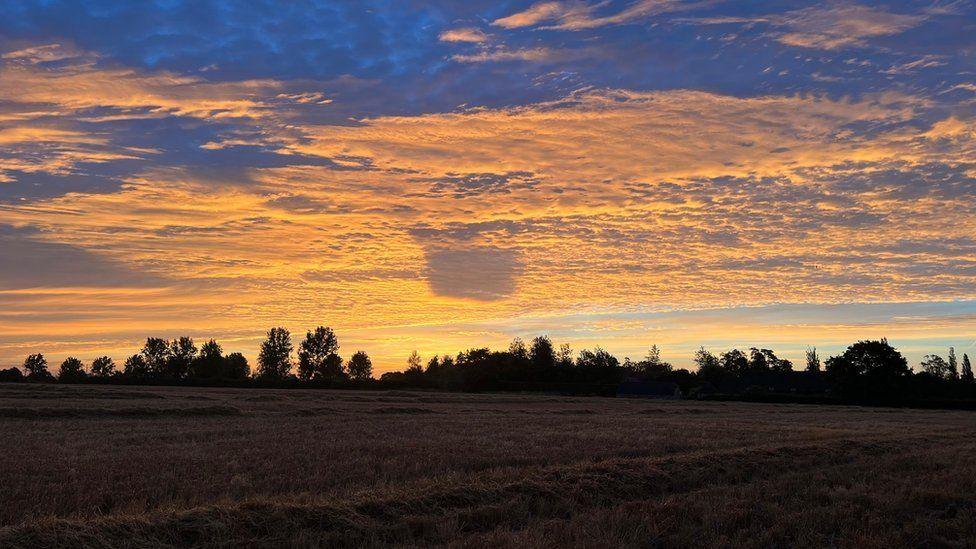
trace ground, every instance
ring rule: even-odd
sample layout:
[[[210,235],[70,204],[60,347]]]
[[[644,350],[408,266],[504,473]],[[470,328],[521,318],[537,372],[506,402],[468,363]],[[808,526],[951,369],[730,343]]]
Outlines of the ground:
[[[157,387],[119,387],[0,384],[0,547],[77,546],[399,546],[628,547],[963,547],[976,545],[976,415],[972,412],[821,406],[513,395]]]

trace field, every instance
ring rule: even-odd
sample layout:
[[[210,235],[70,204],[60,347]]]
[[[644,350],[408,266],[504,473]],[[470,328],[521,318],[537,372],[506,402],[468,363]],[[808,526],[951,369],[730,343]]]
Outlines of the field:
[[[967,547],[976,543],[976,414],[970,412],[509,395],[153,387],[119,387],[0,384],[0,547],[332,546],[681,547]]]

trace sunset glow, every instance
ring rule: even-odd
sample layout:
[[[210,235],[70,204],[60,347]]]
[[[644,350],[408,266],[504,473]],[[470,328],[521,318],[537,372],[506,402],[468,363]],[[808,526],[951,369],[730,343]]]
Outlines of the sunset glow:
[[[253,359],[268,327],[284,326],[299,334],[322,323],[336,329],[344,357],[365,349],[380,372],[401,368],[414,348],[426,357],[548,333],[554,341],[639,358],[655,343],[669,361],[686,368],[695,349],[770,346],[798,363],[809,345],[831,353],[858,339],[887,337],[915,364],[920,356],[949,348],[976,353],[976,10],[970,2],[859,4],[847,2],[768,5],[670,0],[584,1],[373,3],[314,8],[291,2],[244,10],[235,4],[170,2],[151,7],[15,3],[0,23],[0,364],[17,365],[31,352],[44,351],[51,359],[133,354],[147,336],[213,338]]]

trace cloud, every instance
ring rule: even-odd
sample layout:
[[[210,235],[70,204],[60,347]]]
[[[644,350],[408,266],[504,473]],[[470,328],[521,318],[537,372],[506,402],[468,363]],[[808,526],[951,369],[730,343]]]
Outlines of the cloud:
[[[568,0],[542,2],[534,4],[525,10],[493,21],[493,25],[508,29],[538,26],[544,24],[543,28],[547,28],[576,31],[633,22],[659,14],[689,9],[702,4],[686,2],[679,0],[637,0],[622,10],[611,14],[601,15],[597,14],[607,2],[591,3],[580,1]]]
[[[484,32],[479,29],[471,27],[458,28],[446,30],[440,33],[438,37],[440,41],[445,42],[481,43],[487,41],[488,37]]]
[[[545,62],[559,60],[566,60],[567,53],[545,47],[530,48],[511,50],[501,46],[499,47],[487,48],[472,54],[456,54],[451,57],[452,60],[463,63],[480,63],[516,61],[539,62]]]
[[[132,270],[110,257],[90,252],[84,249],[47,240],[35,230],[18,228],[7,225],[0,225],[0,291],[46,288],[123,287],[149,287],[161,285],[160,277]]]
[[[515,250],[485,246],[480,247],[453,249],[433,249],[425,251],[426,263],[425,275],[432,290],[437,295],[486,301],[504,299],[515,292],[517,278],[523,267]]]
[[[786,45],[817,49],[832,50],[866,45],[868,39],[899,34],[918,25],[926,19],[928,15],[902,14],[892,13],[881,8],[851,4],[835,3],[801,9],[789,12],[782,16],[770,19],[774,25],[790,29],[777,35],[776,39]]]

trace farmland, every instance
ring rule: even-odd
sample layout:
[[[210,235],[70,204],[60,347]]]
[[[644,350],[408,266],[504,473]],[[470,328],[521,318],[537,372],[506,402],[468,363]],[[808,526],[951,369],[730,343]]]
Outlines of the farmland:
[[[976,416],[972,412],[774,404],[390,391],[380,392],[161,387],[0,384],[0,547],[73,546],[361,546],[366,545],[555,547],[559,546],[848,547],[961,547],[976,544]]]

